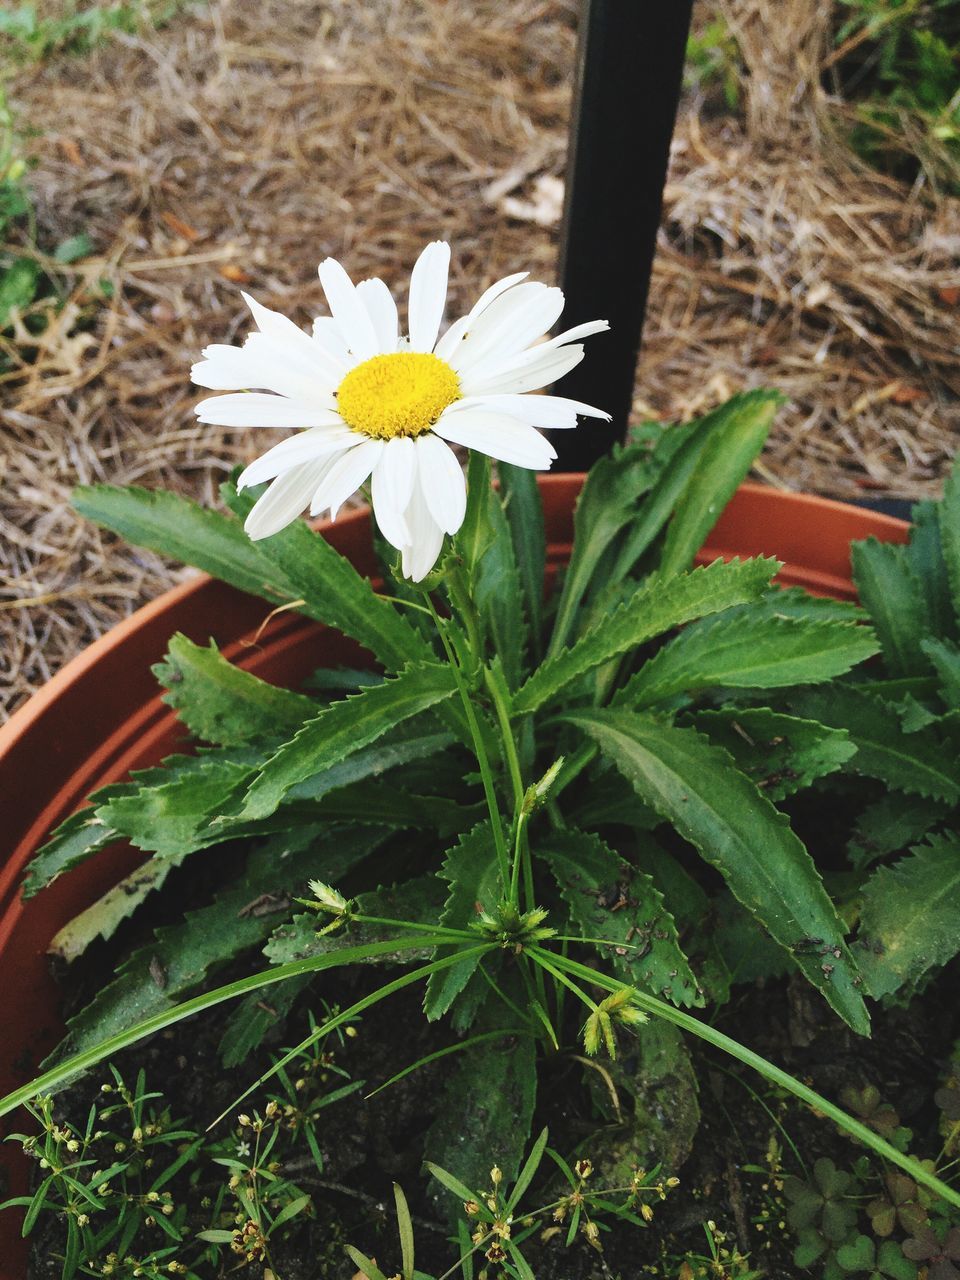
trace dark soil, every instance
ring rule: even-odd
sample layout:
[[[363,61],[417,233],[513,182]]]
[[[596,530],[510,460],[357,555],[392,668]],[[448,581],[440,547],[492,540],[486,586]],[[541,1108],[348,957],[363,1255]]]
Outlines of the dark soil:
[[[791,1144],[809,1167],[823,1154],[846,1168],[862,1153],[827,1122],[777,1094],[738,1064],[693,1045],[703,1119],[690,1157],[677,1173],[682,1180],[645,1230],[618,1222],[605,1237],[602,1258],[582,1241],[564,1250],[562,1232],[546,1245],[532,1244],[526,1252],[538,1278],[563,1276],[563,1280],[631,1280],[647,1275],[674,1277],[684,1257],[706,1254],[704,1224],[710,1221],[771,1280],[793,1280],[792,1242],[784,1221],[781,1175],[803,1172]],[[443,1061],[424,1067],[367,1102],[363,1091],[324,1111],[318,1133],[325,1163],[322,1177],[305,1161],[290,1176],[312,1194],[316,1217],[302,1220],[273,1251],[278,1280],[350,1280],[357,1270],[342,1251],[343,1243],[353,1243],[390,1270],[400,1265],[390,1183],[398,1181],[408,1193],[417,1229],[418,1268],[440,1275],[457,1256],[437,1202],[430,1198],[421,1170],[422,1144],[447,1067]],[[915,1132],[912,1151],[931,1156],[939,1151],[938,1113],[931,1099],[960,1028],[953,976],[948,973],[908,1010],[878,1011],[874,1038],[866,1042],[844,1029],[813,990],[797,978],[738,991],[716,1024],[835,1100],[844,1086],[873,1084]],[[200,1131],[248,1086],[261,1064],[227,1072],[218,1064],[217,1045],[229,1013],[221,1010],[166,1032],[118,1057],[116,1064],[129,1082],[143,1066],[149,1087],[162,1088],[175,1116]],[[426,1025],[412,990],[374,1008],[334,1052],[336,1064],[372,1087],[447,1040],[446,1031]],[[567,1156],[592,1153],[604,1124],[581,1083],[579,1067],[560,1057],[545,1067],[536,1127],[549,1124],[552,1144]],[[298,1005],[284,1034],[273,1033],[273,1046],[288,1045],[304,1029],[306,1008],[321,1011],[323,1001],[346,1003],[377,983],[380,972],[369,969],[343,977],[324,976]],[[53,1257],[63,1249],[60,1224],[48,1218],[37,1240],[30,1280],[60,1275]],[[101,1077],[96,1073],[63,1095],[61,1112],[78,1121],[98,1094]],[[555,1184],[534,1184],[525,1201],[532,1208],[558,1194]],[[200,1183],[210,1191],[221,1172],[212,1165]],[[246,1111],[265,1104],[265,1091],[242,1104]],[[206,1228],[195,1192],[198,1209],[194,1230]],[[253,1263],[243,1274],[260,1276],[263,1267]],[[605,1172],[598,1162],[596,1186]]]

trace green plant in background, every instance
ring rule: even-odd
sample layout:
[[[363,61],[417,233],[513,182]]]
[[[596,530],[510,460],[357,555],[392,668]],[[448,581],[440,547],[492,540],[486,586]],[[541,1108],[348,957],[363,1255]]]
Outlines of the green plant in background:
[[[88,53],[116,33],[132,34],[144,28],[160,28],[186,7],[187,0],[138,0],[108,4],[95,3],[80,7],[68,1],[57,14],[39,14],[35,3],[21,4],[0,14],[0,38],[6,42],[3,47],[4,57],[15,62],[38,61],[58,53],[81,54]]]
[[[688,38],[685,63],[685,82],[688,88],[709,88],[715,85],[719,87],[726,110],[734,113],[740,106],[742,93],[741,89],[744,67],[738,44],[723,17],[716,17],[701,27],[695,27]]]
[[[589,1158],[579,1158],[572,1167],[557,1151],[547,1146],[548,1131],[543,1129],[512,1186],[494,1164],[484,1191],[468,1186],[446,1169],[428,1161],[428,1172],[457,1202],[456,1232],[460,1253],[455,1263],[438,1278],[415,1270],[414,1228],[406,1198],[400,1186],[393,1186],[402,1265],[394,1280],[446,1280],[457,1272],[472,1280],[477,1259],[514,1280],[534,1280],[534,1274],[521,1246],[536,1236],[543,1242],[560,1237],[568,1249],[579,1236],[597,1253],[603,1253],[603,1235],[615,1220],[643,1228],[654,1220],[653,1202],[662,1201],[680,1184],[676,1177],[663,1178],[658,1168],[648,1171],[638,1168],[624,1186],[606,1187],[597,1185],[597,1175]],[[566,1190],[545,1204],[530,1208],[524,1200],[546,1156],[554,1163]],[[347,1252],[366,1280],[389,1280],[382,1270],[356,1247],[347,1245]]]
[[[143,1069],[131,1089],[114,1067],[80,1127],[59,1116],[53,1099],[43,1095],[26,1105],[40,1132],[11,1135],[37,1163],[38,1177],[34,1194],[0,1205],[25,1209],[24,1234],[52,1215],[65,1223],[65,1252],[57,1261],[63,1280],[79,1275],[108,1276],[121,1280],[141,1276],[154,1280],[175,1275],[202,1280],[218,1267],[271,1262],[271,1243],[313,1211],[311,1196],[286,1174],[289,1165],[322,1176],[325,1165],[318,1142],[323,1110],[361,1089],[336,1063],[334,1047],[326,1037],[293,1058],[294,1076],[282,1069],[276,1074],[280,1088],[265,1094],[263,1110],[240,1114],[228,1136],[204,1136],[172,1118],[162,1093],[148,1089]],[[340,1076],[346,1083],[330,1088],[330,1077]]]
[[[856,122],[850,137],[855,148],[875,165],[911,181],[919,165],[934,183],[955,194],[960,188],[960,15],[954,0],[838,0],[843,19],[835,32],[839,58],[837,72],[842,94],[855,105]]]

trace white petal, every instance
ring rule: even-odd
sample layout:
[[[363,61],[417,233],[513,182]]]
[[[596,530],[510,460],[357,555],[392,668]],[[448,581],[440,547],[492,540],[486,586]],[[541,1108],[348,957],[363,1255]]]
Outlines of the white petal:
[[[383,450],[383,441],[366,439],[340,457],[326,474],[314,495],[311,504],[311,515],[315,515],[329,507],[331,520],[335,520],[339,510],[345,500],[358,489],[370,475]]]
[[[351,356],[346,342],[335,319],[331,316],[321,316],[314,319],[312,327],[312,339],[326,354],[346,370],[355,362],[355,358]]]
[[[548,469],[556,453],[552,445],[533,428],[511,417],[477,410],[468,410],[457,413],[443,413],[433,429],[436,434],[447,440],[484,453],[501,461],[536,470]]]
[[[409,542],[411,537],[404,513],[410,501],[416,477],[416,453],[413,440],[408,437],[398,437],[388,441],[373,471],[372,482],[372,501],[375,517],[383,535],[393,546],[399,549]]]
[[[249,537],[256,540],[272,535],[296,519],[306,507],[328,464],[326,460],[319,460],[291,470],[276,479],[256,503],[245,520],[244,528]]]
[[[379,347],[374,326],[350,278],[342,266],[335,259],[326,259],[318,268],[319,277],[332,314],[351,352],[362,360],[378,354]]]
[[[396,351],[399,337],[399,322],[396,304],[387,286],[381,279],[373,278],[359,283],[356,287],[356,291],[368,314],[373,325],[381,352],[388,353]]]
[[[482,362],[507,358],[524,350],[549,330],[559,317],[564,305],[563,292],[556,288],[545,288],[521,298],[522,292],[534,286],[522,285],[499,298],[477,322],[472,333],[463,341],[451,362],[460,373],[481,372]]]
[[[322,352],[315,349],[307,335],[300,335],[308,345],[304,348],[299,343],[259,332],[250,335],[242,348],[219,344],[208,346],[203,352],[204,360],[194,365],[191,371],[192,380],[198,385],[217,390],[234,390],[262,388],[281,394],[333,407],[332,393],[342,377],[341,370]]]
[[[450,406],[448,412],[479,408],[507,414],[533,426],[545,429],[575,428],[579,416],[599,418],[608,421],[612,419],[610,414],[593,406],[565,397],[545,395],[500,393],[483,396],[463,397]]]
[[[292,468],[350,448],[357,442],[357,434],[343,424],[342,428],[330,427],[316,427],[281,441],[247,466],[238,479],[237,488],[241,490],[273,478]]]
[[[471,320],[470,316],[463,316],[452,324],[438,341],[434,349],[434,354],[440,358],[448,361],[458,348],[466,333]]]
[[[256,427],[299,428],[343,425],[343,419],[333,410],[315,407],[311,404],[275,395],[248,392],[208,398],[197,404],[194,410],[200,422],[235,427]]]
[[[545,345],[554,348],[567,344],[598,333],[609,331],[610,326],[607,320],[596,320],[581,324],[563,332],[550,339]]]
[[[484,312],[496,298],[520,282],[526,279],[528,272],[518,272],[502,279],[491,285],[479,298],[465,319],[472,322]]]
[[[547,291],[547,286],[538,282],[526,282],[505,291],[490,302],[484,311],[471,320],[466,335],[457,348],[454,358],[458,360],[469,358],[468,363],[474,359],[474,354],[485,350],[489,342],[493,340],[511,316],[534,299],[541,298]]]
[[[511,361],[506,361],[497,368],[480,377],[475,375],[461,379],[461,386],[465,396],[484,396],[492,394],[529,392],[551,384],[571,370],[583,359],[584,351],[582,344],[576,344],[556,350],[545,344],[525,352]]]
[[[431,515],[425,500],[419,477],[417,478],[406,515],[411,537],[410,543],[402,548],[402,570],[405,576],[415,581],[421,581],[433,568],[443,546],[443,531]]]
[[[408,326],[411,350],[430,352],[436,343],[440,324],[445,306],[450,255],[449,244],[436,240],[425,247],[414,266],[411,276],[408,305]]]
[[[443,440],[432,433],[426,433],[415,440],[420,484],[429,511],[436,523],[448,534],[454,534],[462,526],[466,508],[466,485],[462,467],[456,456]]]

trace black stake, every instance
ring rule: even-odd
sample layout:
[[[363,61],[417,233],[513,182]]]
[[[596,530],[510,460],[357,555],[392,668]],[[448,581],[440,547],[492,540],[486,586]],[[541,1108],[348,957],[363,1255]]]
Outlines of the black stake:
[[[672,135],[680,96],[684,58],[693,0],[583,0],[576,87],[571,125],[560,277],[566,300],[564,328],[597,318],[609,319],[612,332],[587,339],[587,359],[557,384],[557,393],[592,403],[614,415],[611,424],[586,419],[577,430],[556,432],[552,438],[559,455],[555,470],[583,471],[626,435]]]

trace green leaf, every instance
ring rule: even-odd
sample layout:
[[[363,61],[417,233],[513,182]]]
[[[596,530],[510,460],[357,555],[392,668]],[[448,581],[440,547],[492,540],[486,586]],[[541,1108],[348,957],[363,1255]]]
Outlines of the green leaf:
[[[66,238],[59,243],[54,252],[54,257],[58,262],[69,264],[88,256],[94,251],[94,243],[90,236],[84,233],[80,233]]]
[[[280,965],[374,942],[405,941],[410,932],[389,924],[373,924],[361,921],[353,921],[331,933],[318,932],[329,919],[311,912],[298,914],[275,930],[263,952],[272,964]],[[357,913],[380,919],[413,923],[424,922],[425,929],[432,929],[443,903],[443,887],[435,875],[423,875],[390,887],[382,887],[357,895]],[[398,948],[396,953],[382,951],[368,963],[404,963],[427,958],[427,954]]]
[[[894,791],[890,792],[863,808],[858,817],[856,827],[847,847],[851,865],[859,869],[892,852],[904,851],[913,843],[920,840],[929,830],[948,816],[949,810],[947,806],[925,798]]]
[[[139,848],[152,851],[163,857],[176,858],[228,838],[226,826],[210,827],[211,820],[236,804],[243,788],[255,774],[260,752],[248,747],[206,752],[196,757],[174,757],[177,766],[158,784],[145,785],[117,796],[98,806],[96,816],[103,825],[121,833]]]
[[[927,628],[931,635],[956,639],[958,635],[957,621],[952,608],[948,575],[941,542],[938,514],[939,504],[931,501],[923,501],[912,507],[912,523],[909,542],[906,547],[907,562],[921,586],[928,619]]]
[[[165,491],[151,491],[131,486],[94,485],[78,487],[73,493],[72,504],[80,514],[110,529],[128,541],[199,568],[248,593],[262,596],[275,604],[287,604],[299,598],[291,584],[281,580],[260,552],[260,544],[251,541],[236,520],[206,509],[187,499]]]
[[[309,721],[265,763],[246,795],[241,819],[264,818],[274,812],[291,788],[322,772],[375,741],[395,726],[450,697],[457,690],[450,669],[437,663],[407,667],[395,678],[331,705]]]
[[[659,570],[661,576],[666,577],[689,568],[707,536],[762,449],[777,411],[784,400],[780,393],[767,390],[756,390],[733,397],[716,412],[710,425],[708,438],[691,476],[678,501],[668,531]]]
[[[317,714],[318,704],[313,699],[272,685],[245,671],[223,658],[212,638],[208,648],[195,644],[184,635],[178,634],[171,639],[165,660],[151,669],[167,691],[162,700],[177,710],[180,718],[194,735],[206,741],[226,745],[248,743],[253,737],[277,737],[296,730],[303,722]]]
[[[950,476],[945,483],[943,497],[938,509],[941,546],[949,583],[955,621],[960,619],[960,458],[954,460]]]
[[[722,710],[698,712],[693,719],[694,726],[708,736],[712,742],[728,751],[739,769],[758,786],[769,799],[776,801],[807,787],[816,779],[836,771],[857,752],[845,730],[762,708],[728,708]]]
[[[953,640],[930,638],[920,640],[920,646],[935,668],[940,681],[943,699],[947,706],[954,709],[960,708],[960,648]]]
[[[862,604],[867,608],[876,629],[888,672],[894,676],[924,675],[929,672],[929,663],[919,648],[919,638],[926,633],[928,619],[920,582],[911,569],[906,548],[892,543],[883,543],[872,538],[851,544],[851,555],[853,578]]]
[[[31,258],[21,257],[13,260],[12,264],[4,269],[0,269],[0,329],[6,327],[14,311],[19,312],[30,305],[36,294],[40,276],[39,264]]]
[[[68,964],[85,952],[89,945],[98,938],[109,939],[123,921],[137,910],[151,893],[163,886],[170,872],[183,859],[177,858],[150,859],[135,871],[125,877],[109,891],[62,927],[50,942],[47,952]]]
[[[592,1069],[584,1075],[598,1113],[609,1122],[591,1137],[589,1153],[609,1184],[629,1185],[639,1164],[649,1169],[661,1164],[664,1177],[681,1168],[689,1156],[700,1124],[697,1078],[686,1039],[676,1027],[656,1018],[639,1030],[629,1053],[603,1064],[608,1080],[612,1081],[619,1106],[612,1107],[607,1081]]]
[[[878,648],[873,632],[861,625],[826,621],[818,622],[752,613],[749,605],[687,627],[648,661],[614,697],[615,704],[641,708],[711,687],[746,688],[772,688],[828,681],[876,653]]]
[[[545,564],[545,537],[542,505],[535,471],[501,462],[498,467],[504,510],[511,535],[515,560],[520,578],[534,661],[538,662],[542,655],[543,631],[543,599]]]
[[[89,804],[70,816],[57,827],[49,839],[37,852],[27,867],[22,892],[25,899],[31,898],[63,874],[120,839],[120,833],[100,820],[96,813],[97,805],[106,803],[115,798],[136,793],[137,783],[121,783],[102,788],[91,795]]]
[[[633,868],[597,836],[575,831],[554,831],[543,837],[536,850],[554,874],[577,934],[581,934],[599,954],[609,961],[615,975],[628,984],[688,1007],[703,1003],[696,979],[679,945],[675,923],[651,877]]]
[[[825,690],[802,690],[790,698],[791,708],[799,714],[839,728],[846,728],[858,751],[846,766],[847,771],[873,777],[896,789],[956,803],[960,800],[960,787],[954,760],[933,729],[922,729],[910,734],[904,734],[895,708],[850,686],[836,684]]]
[[[590,470],[576,504],[574,515],[574,538],[571,556],[564,580],[547,656],[557,654],[566,643],[584,595],[595,583],[596,576],[615,538],[634,518],[640,498],[650,490],[663,464],[645,443],[614,448],[612,454],[601,457]],[[665,453],[671,452],[687,437],[687,429],[679,428],[663,434]]]
[[[449,883],[449,892],[438,922],[448,927],[464,929],[476,920],[478,905],[492,913],[505,890],[501,884],[490,820],[479,824],[461,838],[458,844],[447,853],[439,874]],[[431,975],[427,983],[424,1001],[424,1011],[429,1021],[436,1020],[448,1011],[477,968],[480,957],[473,953],[461,963]],[[451,948],[439,947],[436,958],[447,953]],[[475,944],[458,944],[455,949],[466,950]]]
[[[649,717],[618,710],[587,710],[567,713],[564,718],[584,731],[631,782],[645,802],[655,808],[722,873],[731,891],[781,945],[793,954],[799,967],[839,1014],[857,1031],[866,1035],[870,1022],[856,983],[858,973],[844,942],[844,930],[809,853],[781,815],[738,770],[727,752],[713,746],[693,730],[673,727]],[[826,967],[820,959],[795,949],[810,937],[820,938],[835,953]]]
[[[258,551],[273,578],[279,578],[295,599],[303,599],[302,611],[350,636],[371,652],[390,670],[397,670],[409,662],[426,660],[433,655],[424,639],[389,601],[376,595],[368,579],[362,576],[345,557],[304,521],[297,520],[276,534],[257,543]],[[239,495],[231,482],[220,487],[223,500],[240,519],[244,519],[257,499],[249,490]]]
[[[273,1027],[282,1025],[297,999],[310,984],[312,975],[304,975],[297,979],[290,979],[279,985],[267,996],[258,991],[246,997],[230,1015],[228,1023],[218,1047],[221,1063],[227,1069],[242,1065],[257,1050]]]
[[[456,1055],[425,1142],[425,1157],[468,1186],[481,1189],[489,1184],[490,1168],[497,1164],[507,1185],[516,1178],[531,1129],[536,1093],[536,1052],[533,1038],[509,1033],[516,1016],[500,1000],[487,1002],[477,1024],[478,1033],[504,1029],[504,1037],[485,1040],[468,1053]],[[447,1199],[438,1197],[438,1206],[449,1214],[451,1207]]]
[[[522,611],[522,590],[510,530],[500,497],[488,482],[477,505],[480,509],[486,543],[476,563],[466,563],[472,607],[476,610],[485,636],[487,650],[499,656],[510,689],[515,689],[520,682],[525,634]]]
[[[875,998],[891,995],[904,985],[914,986],[926,973],[953,958],[960,950],[960,837],[954,834],[930,838],[927,843],[913,848],[910,855],[891,866],[880,866],[864,885],[860,928],[857,943],[858,956],[868,992]]]
[[[69,1024],[68,1035],[55,1052],[57,1061],[89,1048],[155,1014],[175,1006],[180,996],[201,985],[207,975],[265,938],[276,925],[277,914],[290,909],[286,894],[312,877],[335,880],[370,853],[383,841],[383,833],[370,829],[359,831],[313,828],[271,840],[253,854],[237,882],[223,891],[212,904],[187,913],[182,922],[157,930],[155,938],[135,952],[122,964],[115,977]]]
[[[563,690],[578,677],[611,659],[684,622],[746,602],[761,595],[778,566],[778,561],[755,559],[747,561],[715,562],[709,566],[678,575],[666,581],[656,578],[639,587],[630,600],[603,622],[581,636],[572,647],[547,659],[521,688],[514,699],[514,709],[518,714],[535,710]]]

